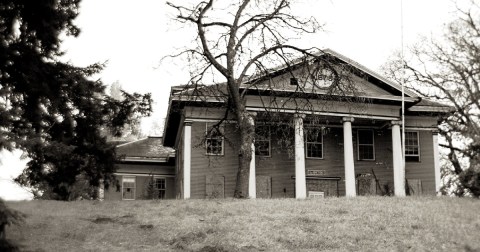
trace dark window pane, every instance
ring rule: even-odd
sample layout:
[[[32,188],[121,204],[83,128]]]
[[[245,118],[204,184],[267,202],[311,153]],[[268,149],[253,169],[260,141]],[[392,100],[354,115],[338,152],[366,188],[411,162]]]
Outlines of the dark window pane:
[[[322,144],[307,143],[307,157],[319,158],[323,158]]]
[[[359,141],[358,139],[359,144],[373,144],[373,131],[369,130],[359,130],[358,133],[359,131],[358,137],[359,135]]]
[[[363,145],[359,146],[359,159],[364,160],[373,160],[374,158],[373,146],[366,145]]]
[[[255,128],[255,154],[259,156],[270,156],[270,135],[271,137],[270,130],[270,126],[266,125],[260,125]]]
[[[263,156],[270,156],[270,141],[266,140],[256,140],[255,143],[255,151],[256,155]]]

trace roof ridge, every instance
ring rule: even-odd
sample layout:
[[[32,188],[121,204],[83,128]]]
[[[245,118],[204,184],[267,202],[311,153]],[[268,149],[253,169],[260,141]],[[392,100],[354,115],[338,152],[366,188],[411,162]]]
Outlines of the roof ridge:
[[[144,140],[148,139],[148,137],[144,138],[143,138],[133,141],[122,144],[116,146],[116,148],[125,146],[131,144]]]
[[[341,59],[355,66],[361,70],[384,82],[390,85],[396,89],[400,91],[402,89],[402,85],[391,80],[387,78],[373,70],[358,62],[330,48],[325,48],[327,49],[322,50],[328,52]],[[404,92],[408,94],[409,96],[414,97],[418,97],[418,95],[410,90],[404,88]]]

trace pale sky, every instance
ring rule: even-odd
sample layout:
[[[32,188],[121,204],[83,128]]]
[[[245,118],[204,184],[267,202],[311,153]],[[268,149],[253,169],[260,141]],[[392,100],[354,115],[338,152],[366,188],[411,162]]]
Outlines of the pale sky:
[[[184,84],[188,80],[187,69],[183,68],[181,62],[174,64],[170,62],[159,64],[161,58],[174,52],[178,48],[188,44],[194,37],[188,30],[172,28],[173,21],[169,18],[175,13],[162,0],[82,0],[80,14],[75,23],[83,30],[78,38],[65,38],[62,49],[66,51],[65,60],[79,66],[84,66],[97,62],[107,62],[107,68],[98,76],[106,85],[118,81],[126,91],[143,93],[151,92],[154,100],[154,114],[151,118],[144,120],[143,127],[146,132],[153,121],[159,121],[162,126],[168,105],[168,96],[172,85]],[[305,47],[330,48],[376,71],[395,50],[399,50],[401,46],[401,0],[302,0],[293,6],[300,16],[313,16],[321,23],[325,23],[325,31],[296,42]],[[403,0],[404,42],[406,46],[418,42],[418,37],[439,33],[445,23],[453,17],[455,6],[450,0]],[[8,200],[25,198],[25,190],[17,187],[9,181],[19,174],[26,161],[19,161],[19,152],[13,155],[0,152],[0,197]]]

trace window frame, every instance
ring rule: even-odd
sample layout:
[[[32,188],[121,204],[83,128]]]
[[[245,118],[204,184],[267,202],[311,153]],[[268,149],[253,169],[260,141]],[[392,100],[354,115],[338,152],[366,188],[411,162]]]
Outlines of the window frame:
[[[323,131],[321,128],[319,132],[321,138],[321,142],[315,141],[308,141],[308,136],[306,135],[310,133],[309,129],[316,129],[313,127],[305,127],[304,142],[305,140],[305,158],[312,159],[324,159],[324,136]],[[311,144],[320,144],[321,146],[321,152],[322,156],[320,157],[312,157],[308,156],[308,145]],[[318,141],[318,138],[317,139]]]
[[[255,156],[262,157],[271,157],[271,129],[270,125],[266,125],[262,124],[264,125],[256,125],[255,128],[255,137],[254,141],[255,151]],[[268,155],[265,155],[259,154],[258,149],[257,147],[259,142],[264,142],[268,143]],[[262,138],[259,139],[258,137],[259,135],[257,133],[257,128],[261,128],[259,127],[267,127],[268,136],[264,137],[264,139]]]
[[[159,195],[158,199],[165,199],[166,195],[167,185],[167,179],[164,177],[154,177],[154,189],[158,191],[158,195]],[[163,183],[164,187],[165,188],[161,189],[157,187],[158,183],[156,182],[159,180],[163,180]],[[161,194],[160,191],[164,192]],[[160,195],[164,196],[162,197],[160,197]]]
[[[375,131],[372,129],[357,129],[357,160],[360,161],[374,161],[376,160],[375,145]],[[371,159],[360,158],[360,146],[371,146],[372,148],[373,158]],[[360,132],[362,132],[362,131],[366,132],[367,131],[371,132],[372,138],[372,143],[370,144],[366,144],[360,143]]]
[[[121,192],[122,196],[122,200],[135,200],[136,198],[136,176],[122,176],[122,188]],[[133,185],[133,187],[126,187],[133,189],[133,198],[125,198],[124,195],[125,183],[132,183],[132,182],[130,182],[124,181],[127,179],[133,179]]]
[[[405,151],[404,149],[405,162],[420,162],[421,155],[420,140],[420,135],[419,131],[410,130],[406,130],[405,133]],[[406,154],[407,146],[414,146],[414,145],[407,145],[407,133],[415,133],[416,135],[416,139],[417,145],[415,145],[415,147],[417,147],[417,152],[418,152],[415,156],[415,154]],[[417,160],[407,160],[407,157],[414,157],[419,159]]]
[[[220,136],[214,137],[210,137],[208,136],[210,127],[208,126],[212,124],[207,122],[205,124],[205,155],[210,156],[223,156],[224,154],[224,145],[225,147],[224,140],[224,135],[223,137],[224,131],[224,125],[220,125],[218,130],[220,130]],[[221,140],[221,149],[220,153],[213,153],[209,152],[208,143],[208,141],[212,141],[213,140],[217,141]],[[211,131],[210,131],[211,134],[213,132]]]

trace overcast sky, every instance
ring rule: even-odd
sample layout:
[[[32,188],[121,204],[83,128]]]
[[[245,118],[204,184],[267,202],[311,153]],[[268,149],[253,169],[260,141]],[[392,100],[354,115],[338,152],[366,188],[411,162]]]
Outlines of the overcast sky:
[[[151,92],[154,100],[154,116],[144,121],[143,129],[147,131],[152,121],[158,121],[162,124],[167,111],[169,91],[172,85],[184,84],[189,79],[181,64],[159,63],[161,58],[171,53],[195,37],[186,30],[173,28],[170,18],[174,12],[166,6],[165,1],[153,0],[82,0],[80,14],[75,23],[83,30],[78,38],[65,38],[62,49],[66,51],[65,60],[79,66],[84,66],[97,62],[107,62],[107,68],[98,76],[106,85],[118,81],[126,91],[143,93]],[[299,10],[298,15],[307,17],[313,16],[321,23],[325,23],[325,31],[300,42],[307,47],[330,48],[374,70],[379,68],[395,50],[399,50],[401,45],[401,0],[301,0],[294,8]],[[452,19],[455,6],[450,0],[403,0],[404,26],[404,44],[408,45],[418,41],[418,36],[422,35],[427,36],[438,33],[446,22]],[[25,199],[25,190],[15,188],[9,181],[19,173],[25,162],[18,161],[19,153],[12,156],[0,152],[0,197],[7,199]]]
[[[100,76],[106,85],[117,81],[129,92],[152,92],[155,103],[153,119],[162,121],[166,114],[170,89],[172,85],[185,84],[188,79],[187,71],[179,61],[176,66],[169,61],[159,64],[161,58],[172,53],[177,49],[187,44],[196,36],[185,29],[177,29],[170,17],[177,13],[167,6],[164,1],[154,0],[139,0],[135,1],[119,0],[83,0],[79,16],[76,22],[82,31],[79,37],[66,39],[63,48],[67,52],[65,59],[82,66],[97,62],[107,62],[107,67]],[[301,0],[292,6],[298,10],[298,15],[306,17],[314,16],[319,22],[325,24],[325,31],[301,41],[292,42],[299,43],[305,47],[323,47],[330,48],[374,70],[378,69],[394,51],[400,49],[401,41],[401,29],[400,0]],[[427,35],[440,30],[442,26],[449,18],[454,6],[450,0],[404,0],[404,39],[406,44],[416,42],[418,35]],[[148,126],[148,121],[144,126]]]

